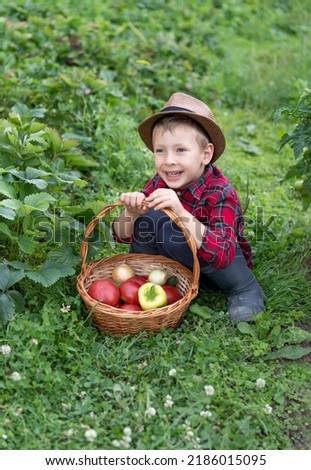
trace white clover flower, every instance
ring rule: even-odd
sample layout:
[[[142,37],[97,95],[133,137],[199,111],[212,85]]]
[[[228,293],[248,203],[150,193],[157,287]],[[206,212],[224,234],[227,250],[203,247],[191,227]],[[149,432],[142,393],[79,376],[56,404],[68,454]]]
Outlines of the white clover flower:
[[[185,436],[187,440],[194,440],[192,439],[194,436],[194,434],[191,428],[190,427],[186,427],[186,434]]]
[[[261,389],[265,387],[266,383],[265,379],[259,378],[256,381],[256,387],[259,389]]]
[[[121,444],[119,440],[113,440],[112,443],[113,446],[116,447],[120,447]]]
[[[156,413],[157,413],[155,408],[153,407],[148,407],[145,412],[145,414],[147,417],[151,417],[156,415]]]
[[[165,398],[165,400],[164,407],[169,408],[170,408],[174,405],[174,401],[173,401],[171,396],[169,395],[168,394]]]
[[[212,416],[212,412],[209,410],[204,410],[200,412],[200,416],[208,418]]]
[[[62,313],[66,313],[70,312],[71,308],[71,306],[69,305],[66,306],[65,304],[62,304],[62,308],[61,306],[60,310]]]
[[[64,435],[68,438],[72,437],[74,433],[74,430],[72,428],[68,429],[69,430],[63,432]]]
[[[86,395],[86,391],[82,391],[78,393],[79,398],[84,398]]]
[[[66,411],[71,409],[71,404],[65,403],[61,403],[61,404],[60,406],[63,411]]]
[[[124,435],[122,439],[122,442],[128,444],[132,441],[132,440],[131,436],[127,435]]]
[[[20,373],[16,372],[13,372],[10,377],[11,377],[11,380],[14,381],[20,381],[22,377],[21,377]]]
[[[18,409],[14,410],[13,415],[16,416],[20,416],[23,412],[24,411],[23,408],[19,407],[21,408],[16,408]]]
[[[273,410],[273,408],[268,404],[266,404],[263,409],[266,414],[271,414]]]
[[[169,370],[168,375],[172,377],[175,376],[176,376],[176,372],[177,372],[175,368],[173,368]]]
[[[4,355],[9,355],[11,352],[11,347],[8,345],[2,345],[1,348],[1,353]]]
[[[9,437],[5,434],[1,434],[3,435],[1,436],[3,440],[7,440],[8,438]]]
[[[97,435],[97,432],[93,429],[87,429],[85,432],[85,437],[87,441],[92,442],[96,439]]]
[[[132,432],[130,428],[129,427],[125,427],[123,430],[123,434],[129,436],[133,433]]]
[[[142,369],[148,366],[148,362],[146,360],[144,361],[143,362],[138,364],[137,367],[137,368]]]
[[[215,390],[213,386],[211,385],[206,385],[204,386],[205,394],[208,396],[213,396],[215,394]]]

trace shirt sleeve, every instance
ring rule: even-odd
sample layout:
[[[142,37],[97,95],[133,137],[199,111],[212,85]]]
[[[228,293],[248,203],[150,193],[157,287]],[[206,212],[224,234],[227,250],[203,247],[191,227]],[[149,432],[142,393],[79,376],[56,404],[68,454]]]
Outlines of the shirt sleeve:
[[[237,241],[238,226],[241,220],[239,214],[240,202],[234,191],[223,191],[223,189],[216,192],[213,197],[208,200],[212,205],[208,217],[201,221],[206,227],[204,233],[201,246],[198,250],[198,256],[208,263],[216,269],[222,269],[227,267],[233,260],[235,256],[235,249]]]

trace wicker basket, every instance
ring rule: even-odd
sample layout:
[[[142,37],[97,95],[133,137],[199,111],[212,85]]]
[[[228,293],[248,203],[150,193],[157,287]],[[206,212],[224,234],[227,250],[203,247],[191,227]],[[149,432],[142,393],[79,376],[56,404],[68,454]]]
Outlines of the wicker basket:
[[[116,207],[122,205],[120,201],[103,208],[87,227],[84,240],[81,246],[81,252],[82,260],[81,271],[77,279],[77,289],[90,313],[93,321],[100,330],[118,336],[135,334],[142,330],[157,332],[164,328],[176,328],[190,303],[197,295],[200,270],[195,242],[189,235],[180,219],[170,210],[163,210],[183,231],[194,258],[193,272],[171,259],[160,255],[152,255],[132,253],[126,254],[120,254],[94,261],[90,264],[86,264],[88,249],[88,240],[99,221]],[[132,267],[137,275],[147,276],[153,268],[164,268],[170,276],[175,275],[179,280],[177,286],[183,296],[179,301],[161,308],[146,310],[147,311],[132,312],[113,307],[99,302],[91,298],[88,294],[88,290],[92,283],[99,279],[111,279],[113,267],[124,261]]]

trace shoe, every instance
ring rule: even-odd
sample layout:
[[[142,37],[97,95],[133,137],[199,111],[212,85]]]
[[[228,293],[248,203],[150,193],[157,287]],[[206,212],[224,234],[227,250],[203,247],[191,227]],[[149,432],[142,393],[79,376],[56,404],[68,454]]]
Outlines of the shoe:
[[[255,316],[265,311],[265,305],[266,297],[262,289],[259,285],[254,275],[247,265],[245,259],[239,246],[236,247],[236,255],[232,263],[226,268],[218,270],[210,266],[201,268],[202,280],[206,277],[222,290],[226,293],[228,302],[228,310],[232,323],[236,324],[242,321],[247,322],[251,321]]]
[[[261,313],[265,311],[265,305],[266,297],[258,283],[254,277],[255,280],[247,291],[245,288],[244,288],[237,292],[232,292],[227,294],[228,304],[228,312],[233,324],[236,324],[240,322],[247,322],[251,321],[254,317]]]

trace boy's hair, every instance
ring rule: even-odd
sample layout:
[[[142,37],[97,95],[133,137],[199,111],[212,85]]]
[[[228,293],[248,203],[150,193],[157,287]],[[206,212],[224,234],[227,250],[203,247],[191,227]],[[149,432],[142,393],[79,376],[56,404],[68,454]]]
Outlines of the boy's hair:
[[[205,149],[208,143],[210,143],[210,139],[207,133],[204,129],[199,123],[187,116],[177,115],[173,115],[171,116],[166,116],[156,122],[153,128],[153,132],[157,128],[163,129],[163,132],[167,130],[171,132],[175,130],[179,126],[181,125],[190,127],[195,130],[197,134],[196,139],[201,148]]]

